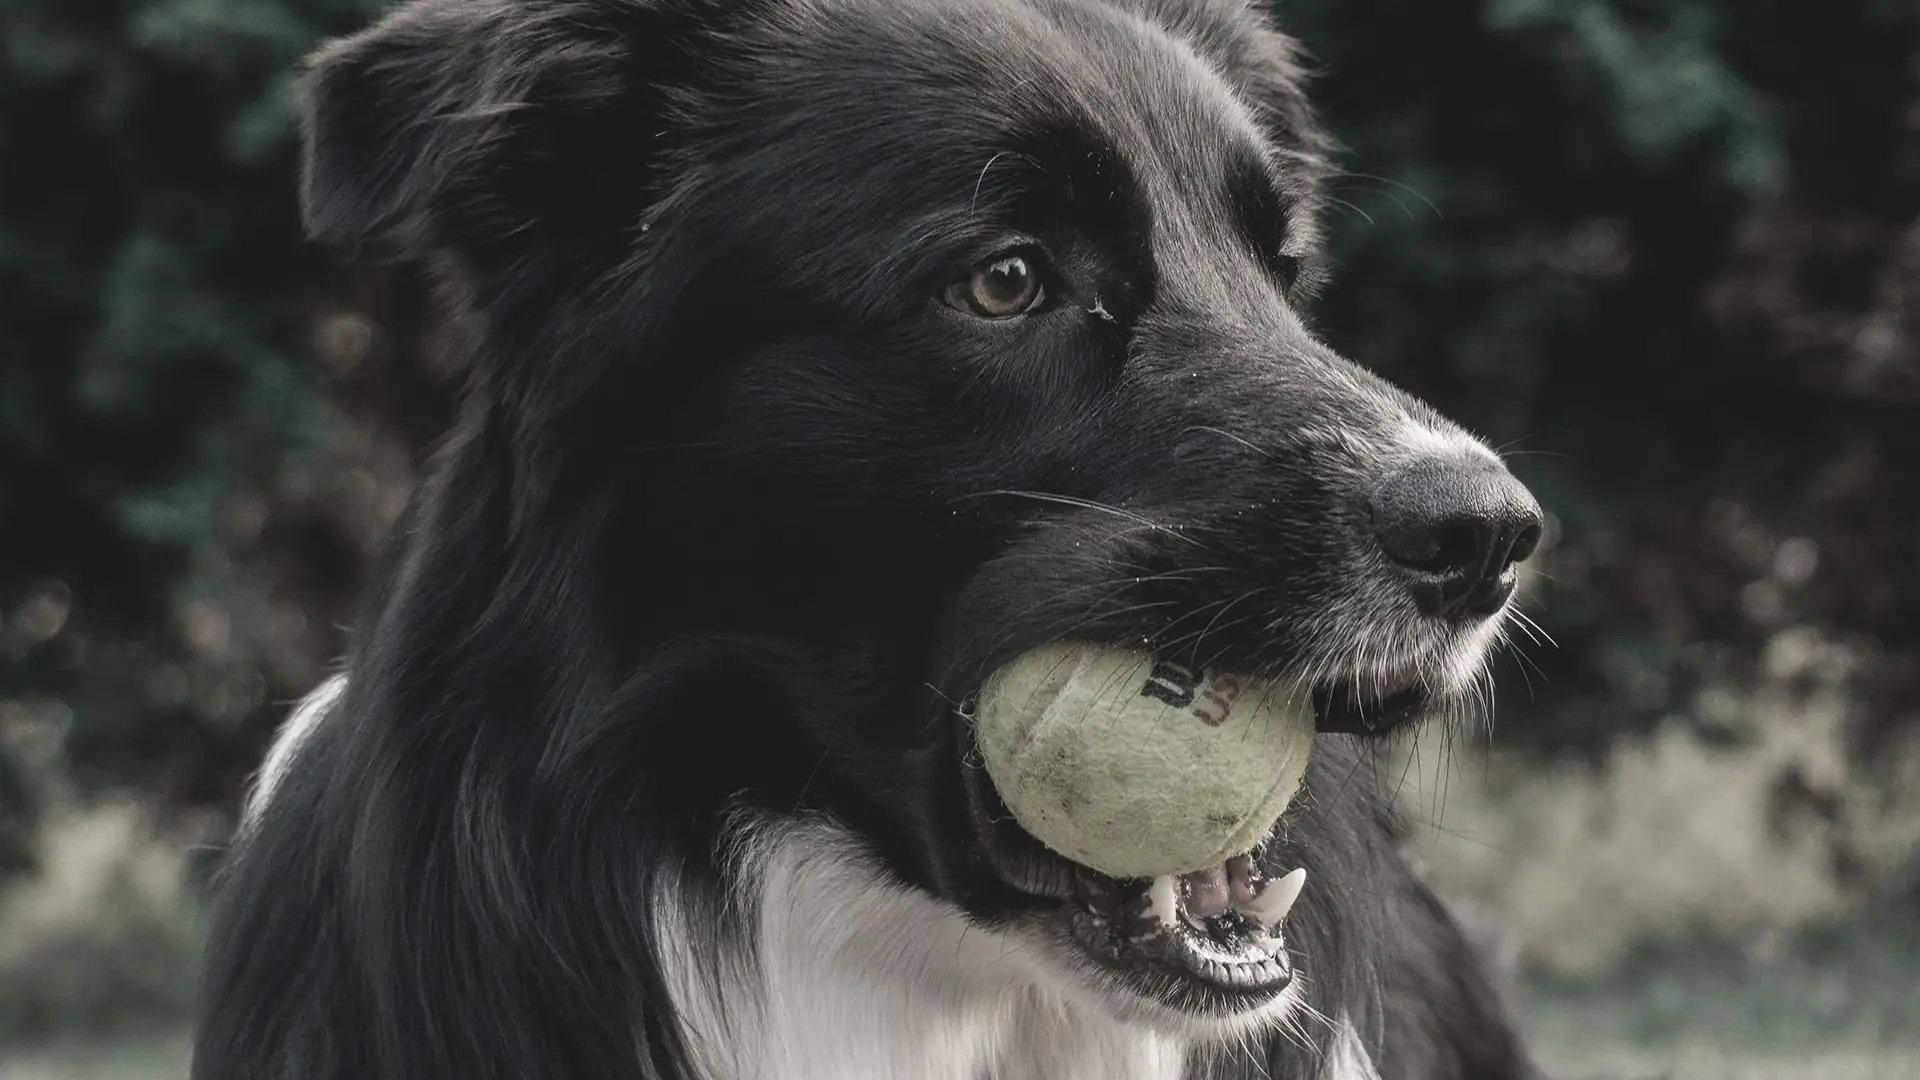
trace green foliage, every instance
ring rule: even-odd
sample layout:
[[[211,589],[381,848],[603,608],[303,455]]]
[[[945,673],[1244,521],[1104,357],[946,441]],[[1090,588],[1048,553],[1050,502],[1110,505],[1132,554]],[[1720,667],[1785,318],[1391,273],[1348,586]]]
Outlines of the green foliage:
[[[1490,0],[1485,16],[1488,28],[1503,36],[1533,35],[1532,47],[1561,61],[1569,89],[1604,106],[1615,135],[1634,156],[1652,165],[1663,164],[1700,145],[1722,144],[1718,170],[1723,181],[1746,195],[1776,195],[1784,181],[1784,149],[1779,143],[1773,106],[1723,58],[1721,34],[1730,27],[1724,4],[1700,1],[1664,5],[1664,10],[1648,11],[1600,0]]]
[[[299,59],[319,36],[357,26],[380,5],[362,0],[11,0],[0,7],[0,521],[0,848],[0,862],[20,854],[15,823],[34,801],[21,747],[53,738],[62,772],[91,783],[175,784],[210,737],[263,707],[274,680],[252,624],[266,617],[262,582],[243,568],[232,517],[243,500],[309,493],[331,483],[327,407],[304,347],[303,305],[326,266],[301,248],[292,185],[295,145],[292,81]]]

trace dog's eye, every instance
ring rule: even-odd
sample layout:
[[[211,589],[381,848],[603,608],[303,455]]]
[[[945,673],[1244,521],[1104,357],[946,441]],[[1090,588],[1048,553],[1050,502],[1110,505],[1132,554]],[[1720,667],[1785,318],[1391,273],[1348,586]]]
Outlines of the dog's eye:
[[[943,295],[944,301],[954,308],[987,318],[1005,318],[1033,311],[1045,298],[1037,254],[1017,253],[1003,256],[978,264],[967,279],[949,285]]]
[[[1276,254],[1271,261],[1275,274],[1279,277],[1283,290],[1290,292],[1298,282],[1301,269],[1301,261],[1296,255]]]

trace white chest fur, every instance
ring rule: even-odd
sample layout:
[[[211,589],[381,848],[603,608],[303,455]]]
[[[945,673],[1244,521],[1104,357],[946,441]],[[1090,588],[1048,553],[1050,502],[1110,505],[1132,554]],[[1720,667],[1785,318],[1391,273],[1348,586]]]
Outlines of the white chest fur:
[[[696,1058],[714,1080],[1178,1080],[1187,1052],[1181,1040],[1112,1019],[1059,993],[1047,962],[1018,937],[980,929],[947,905],[888,882],[845,833],[824,824],[756,826],[735,864],[760,895],[756,963],[718,969],[698,954],[700,934],[676,911],[662,911],[662,938],[684,944],[685,952],[669,959],[670,976]]]

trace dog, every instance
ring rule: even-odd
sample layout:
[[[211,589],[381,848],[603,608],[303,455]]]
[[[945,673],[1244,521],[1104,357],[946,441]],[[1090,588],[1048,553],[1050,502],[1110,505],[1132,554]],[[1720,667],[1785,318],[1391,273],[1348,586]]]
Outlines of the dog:
[[[380,561],[341,674],[312,696],[278,737],[222,866],[193,1064],[197,1080],[612,1080],[1057,1080],[1518,1078],[1535,1071],[1484,959],[1401,851],[1402,830],[1375,772],[1386,735],[1467,717],[1542,520],[1537,502],[1482,442],[1316,339],[1305,314],[1324,272],[1317,221],[1334,148],[1314,118],[1296,45],[1243,0],[413,0],[316,54],[305,81],[303,211],[315,240],[418,258],[432,267],[464,340],[465,397]],[[1031,648],[1061,640],[1122,647],[1296,687],[1320,725],[1304,788],[1270,835],[1242,858],[1176,879],[1113,881],[1050,852],[1009,817],[973,748],[965,706],[990,672]],[[1290,910],[1267,889],[1302,868],[1307,882]]]

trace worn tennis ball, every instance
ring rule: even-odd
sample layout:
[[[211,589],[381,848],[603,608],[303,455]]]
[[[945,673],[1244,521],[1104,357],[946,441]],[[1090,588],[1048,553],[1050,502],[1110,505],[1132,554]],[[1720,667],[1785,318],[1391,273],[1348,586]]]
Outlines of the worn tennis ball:
[[[995,788],[1020,825],[1049,848],[1072,861],[1118,878],[1147,878],[1208,868],[1247,851],[1266,836],[1299,789],[1310,754],[1314,725],[1310,702],[1286,685],[1257,682],[1121,649],[1056,643],[1030,651],[995,672],[982,687],[974,709],[975,739]]]

